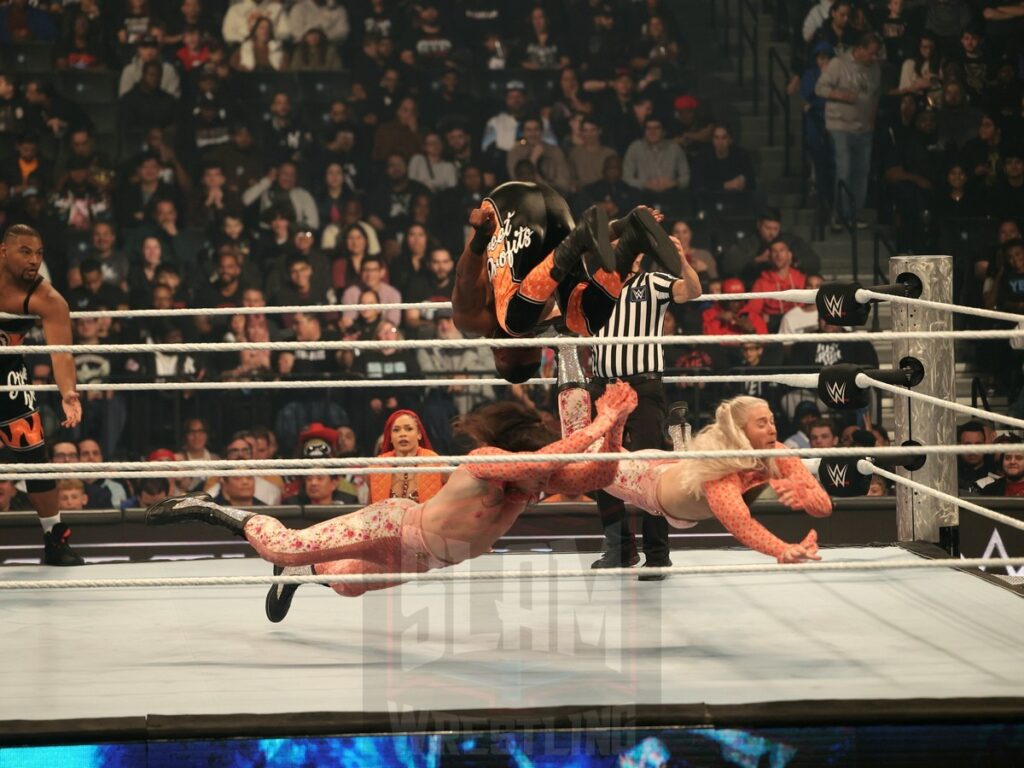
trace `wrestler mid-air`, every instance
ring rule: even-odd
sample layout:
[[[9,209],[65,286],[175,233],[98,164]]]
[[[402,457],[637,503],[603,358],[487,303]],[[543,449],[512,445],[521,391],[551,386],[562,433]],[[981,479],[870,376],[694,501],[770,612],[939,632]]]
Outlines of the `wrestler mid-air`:
[[[664,516],[672,527],[688,528],[714,516],[742,544],[786,564],[819,559],[816,532],[812,529],[799,544],[785,543],[752,517],[748,504],[770,485],[780,502],[791,508],[803,510],[815,517],[828,517],[832,511],[832,500],[798,457],[784,457],[765,459],[739,457],[727,459],[621,459],[611,484],[603,490],[654,515]],[[784,448],[777,440],[774,417],[767,403],[760,398],[741,396],[722,402],[716,410],[715,421],[700,431],[684,449],[699,451]],[[559,395],[559,407],[564,437],[589,426],[591,401],[580,372],[567,377],[563,371],[581,371],[574,348],[559,349],[559,381],[575,378],[574,385],[561,384]]]
[[[469,223],[476,230],[458,260],[456,281],[452,297],[454,320],[460,331],[499,338],[532,336],[540,323],[561,316],[564,329],[578,336],[592,335],[607,322],[638,254],[650,254],[669,274],[678,275],[682,269],[679,253],[658,221],[662,215],[640,205],[625,217],[609,222],[605,209],[595,206],[586,210],[575,224],[563,197],[549,187],[538,183],[509,182],[496,187],[470,215]],[[538,370],[541,347],[497,348],[493,350],[497,372],[513,384],[526,381]]]
[[[148,508],[146,520],[149,525],[196,521],[222,526],[246,538],[261,556],[275,565],[275,573],[300,574],[369,574],[418,572],[449,566],[485,553],[508,531],[527,505],[543,492],[576,495],[611,483],[616,470],[616,461],[570,463],[513,461],[499,464],[471,464],[458,467],[437,495],[422,504],[405,498],[390,498],[302,530],[289,529],[273,517],[215,504],[208,495],[172,497]],[[551,442],[553,436],[541,427],[539,417],[514,402],[498,402],[479,409],[469,417],[462,428],[484,446],[470,454],[513,455],[517,452],[552,453],[578,453],[597,443],[604,452],[620,450],[625,420],[636,405],[636,393],[625,383],[611,385],[597,402],[597,416],[567,438]],[[266,601],[267,618],[280,622],[287,613],[297,585],[272,586]],[[391,587],[398,583],[341,583],[331,585],[340,595],[357,596],[368,590]]]

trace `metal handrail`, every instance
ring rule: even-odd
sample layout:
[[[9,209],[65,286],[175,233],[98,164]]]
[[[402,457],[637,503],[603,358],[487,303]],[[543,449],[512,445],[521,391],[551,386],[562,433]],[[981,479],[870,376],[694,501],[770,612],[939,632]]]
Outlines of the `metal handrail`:
[[[782,110],[783,124],[784,172],[785,177],[790,177],[791,143],[792,139],[791,124],[791,97],[785,85],[781,87],[777,84],[775,76],[776,68],[781,72],[784,84],[788,84],[791,73],[774,46],[769,49],[768,68],[768,92],[769,110],[768,114],[769,136],[769,144],[775,147],[775,118],[776,104]]]
[[[846,228],[851,238],[851,267],[853,280],[857,282],[859,275],[859,254],[857,230],[856,226],[857,212],[856,200],[850,188],[841,178],[837,183],[837,195],[836,206],[837,217]],[[848,199],[850,215],[847,217],[839,216],[838,211],[842,209],[839,198],[844,196]]]
[[[873,244],[873,262],[872,266],[873,278],[877,283],[882,284],[887,283],[889,279],[888,274],[882,270],[880,260],[881,247],[884,247],[887,253],[889,258],[899,255],[897,247],[883,232],[876,228],[874,233]],[[879,313],[876,308],[873,315],[872,326],[872,331],[880,331],[880,320]]]
[[[898,249],[885,233],[876,228],[874,235],[873,260],[873,279],[880,283],[884,283],[888,281],[888,275],[881,269],[880,258],[879,258],[881,250],[880,246],[884,246],[889,258],[899,255]]]
[[[745,69],[746,47],[750,48],[752,59],[753,115],[759,114],[760,95],[759,90],[760,77],[759,58],[759,14],[752,0],[738,0],[737,18],[738,24],[738,84],[743,88],[745,79]]]
[[[972,380],[971,385],[971,399],[972,407],[988,411],[991,410],[988,399],[986,389],[980,377],[975,376]],[[979,400],[981,404],[979,407]]]

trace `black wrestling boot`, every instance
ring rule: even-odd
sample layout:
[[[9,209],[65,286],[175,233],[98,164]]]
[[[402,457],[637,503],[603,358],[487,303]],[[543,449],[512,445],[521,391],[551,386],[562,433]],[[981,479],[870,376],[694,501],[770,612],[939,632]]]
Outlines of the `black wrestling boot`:
[[[73,550],[68,543],[70,535],[70,529],[64,522],[56,524],[51,531],[44,533],[44,547],[43,564],[53,566],[78,566],[86,564],[84,559]]]
[[[662,581],[668,578],[667,574],[648,573],[646,574],[643,573],[643,568],[652,568],[669,567],[673,564],[667,555],[658,557],[646,557],[643,567],[641,570],[641,574],[638,578],[639,581]]]
[[[266,597],[265,610],[267,618],[272,622],[277,623],[283,620],[289,611],[292,600],[300,584],[274,584],[270,588]],[[314,575],[313,565],[302,566],[284,567],[275,565],[273,571],[274,576],[283,575],[289,576]]]
[[[635,547],[627,545],[623,546],[613,545],[611,547],[606,539],[606,545],[602,556],[591,565],[592,569],[622,568],[627,567],[632,568],[639,564],[640,559]]]
[[[217,505],[208,494],[198,494],[171,497],[149,507],[147,511],[145,521],[147,525],[161,525],[194,521],[217,525],[226,528],[236,535],[244,537],[244,525],[255,514],[238,509]]]
[[[649,209],[639,207],[633,209],[627,216],[615,222],[612,233],[618,232],[618,240],[614,253],[615,269],[622,278],[626,279],[632,270],[632,265],[639,254],[650,254],[671,276],[679,276],[682,271],[682,263],[679,253],[662,226],[656,221]]]
[[[576,265],[582,263],[588,275],[592,276],[599,269],[615,271],[615,258],[610,244],[607,212],[601,207],[591,206],[581,216],[575,227],[554,250],[553,257],[554,267],[551,274],[554,279],[560,281],[570,274]]]

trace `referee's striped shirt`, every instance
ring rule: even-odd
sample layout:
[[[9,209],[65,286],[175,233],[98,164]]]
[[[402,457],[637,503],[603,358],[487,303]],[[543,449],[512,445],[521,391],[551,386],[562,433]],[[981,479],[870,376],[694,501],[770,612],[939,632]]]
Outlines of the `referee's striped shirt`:
[[[677,279],[666,273],[652,272],[641,272],[629,279],[624,285],[617,304],[605,326],[596,333],[596,337],[628,337],[659,338],[662,333],[664,316],[672,301],[671,286]],[[593,376],[600,378],[616,378],[651,373],[662,373],[664,369],[663,347],[659,342],[648,344],[601,346],[594,347]]]

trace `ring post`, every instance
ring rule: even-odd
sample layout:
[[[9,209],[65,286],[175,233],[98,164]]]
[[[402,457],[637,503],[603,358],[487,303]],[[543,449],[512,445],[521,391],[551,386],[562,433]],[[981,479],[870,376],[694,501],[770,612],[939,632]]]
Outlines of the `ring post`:
[[[958,525],[958,510],[954,505],[899,484],[896,490],[899,541],[924,541],[939,543],[943,536],[941,529]],[[912,439],[923,445],[947,445],[955,443],[955,419],[953,411],[906,397],[894,396],[895,439],[896,445]],[[924,377],[916,390],[950,402],[955,402],[954,343],[952,339],[933,339],[895,340],[893,352],[896,359],[913,357],[924,362]],[[896,283],[901,274],[910,273],[920,278],[923,288],[921,298],[952,304],[952,257],[944,256],[897,256],[890,259],[890,281]],[[953,331],[952,314],[946,311],[896,303],[890,303],[894,331]],[[909,474],[918,482],[953,496],[957,494],[957,469],[954,455],[930,455],[922,468]]]

